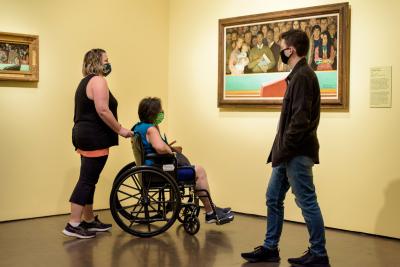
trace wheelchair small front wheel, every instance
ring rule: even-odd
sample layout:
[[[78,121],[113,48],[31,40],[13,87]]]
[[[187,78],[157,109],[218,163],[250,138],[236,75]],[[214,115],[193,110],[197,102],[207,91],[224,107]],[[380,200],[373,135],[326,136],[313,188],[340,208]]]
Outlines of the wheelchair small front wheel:
[[[181,210],[180,208],[179,214],[177,218],[179,222],[183,224],[185,222],[185,218],[194,214],[195,209],[196,208],[191,205],[187,205],[183,204],[182,206],[181,204]]]
[[[184,228],[187,233],[191,235],[194,235],[198,232],[200,228],[200,222],[198,218],[199,217],[193,216],[186,216],[186,217],[183,224]]]

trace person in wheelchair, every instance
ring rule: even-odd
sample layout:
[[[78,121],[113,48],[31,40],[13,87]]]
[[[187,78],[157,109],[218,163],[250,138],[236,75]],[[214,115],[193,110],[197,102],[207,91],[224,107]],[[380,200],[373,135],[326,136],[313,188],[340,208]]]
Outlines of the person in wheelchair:
[[[168,144],[166,138],[163,139],[160,134],[159,125],[164,118],[164,114],[160,99],[155,97],[149,97],[141,100],[138,110],[138,113],[140,121],[131,128],[133,132],[140,135],[145,153],[146,154],[154,153],[161,154],[173,154],[174,152],[178,153],[177,155],[178,166],[194,167],[196,179],[195,189],[200,191],[195,193],[199,197],[203,204],[206,212],[205,219],[206,223],[213,223],[217,222],[217,215],[219,220],[232,221],[234,217],[234,215],[230,208],[221,208],[212,204],[204,191],[210,192],[207,175],[205,169],[199,165],[190,166],[189,162],[183,154],[181,154],[181,148],[177,147],[172,147],[172,145]],[[143,163],[150,166],[155,165],[154,160],[147,160]],[[179,180],[179,168],[177,179]]]

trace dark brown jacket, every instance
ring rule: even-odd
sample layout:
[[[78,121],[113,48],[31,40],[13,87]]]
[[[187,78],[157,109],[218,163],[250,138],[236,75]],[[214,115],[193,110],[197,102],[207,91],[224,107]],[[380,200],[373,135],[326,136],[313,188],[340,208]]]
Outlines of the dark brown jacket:
[[[286,162],[296,156],[309,156],[316,164],[319,163],[319,143],[317,137],[317,132],[320,116],[320,90],[318,81],[315,73],[309,66],[303,57],[295,66],[286,79],[288,86],[283,101],[279,123],[278,131],[275,138],[267,163],[272,162],[272,166],[275,167],[284,162]]]

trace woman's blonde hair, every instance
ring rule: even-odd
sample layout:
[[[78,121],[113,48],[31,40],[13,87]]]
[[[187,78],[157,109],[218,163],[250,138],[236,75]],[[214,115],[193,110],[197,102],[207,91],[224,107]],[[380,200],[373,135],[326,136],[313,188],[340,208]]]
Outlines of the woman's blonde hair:
[[[103,70],[102,57],[103,53],[106,53],[106,51],[102,49],[96,48],[98,49],[92,49],[85,54],[83,62],[82,72],[83,76],[86,76],[90,74],[101,75],[103,75]]]

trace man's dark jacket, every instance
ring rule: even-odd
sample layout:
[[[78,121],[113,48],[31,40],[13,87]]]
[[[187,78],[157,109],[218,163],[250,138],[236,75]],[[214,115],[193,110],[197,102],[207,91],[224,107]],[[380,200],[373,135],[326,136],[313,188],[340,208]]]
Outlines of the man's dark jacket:
[[[307,63],[305,58],[302,58],[295,66],[286,79],[288,86],[283,101],[278,130],[267,163],[272,162],[273,168],[284,162],[287,162],[295,156],[309,156],[316,164],[319,163],[319,143],[317,137],[317,129],[320,117],[320,90],[318,81],[316,75]]]

